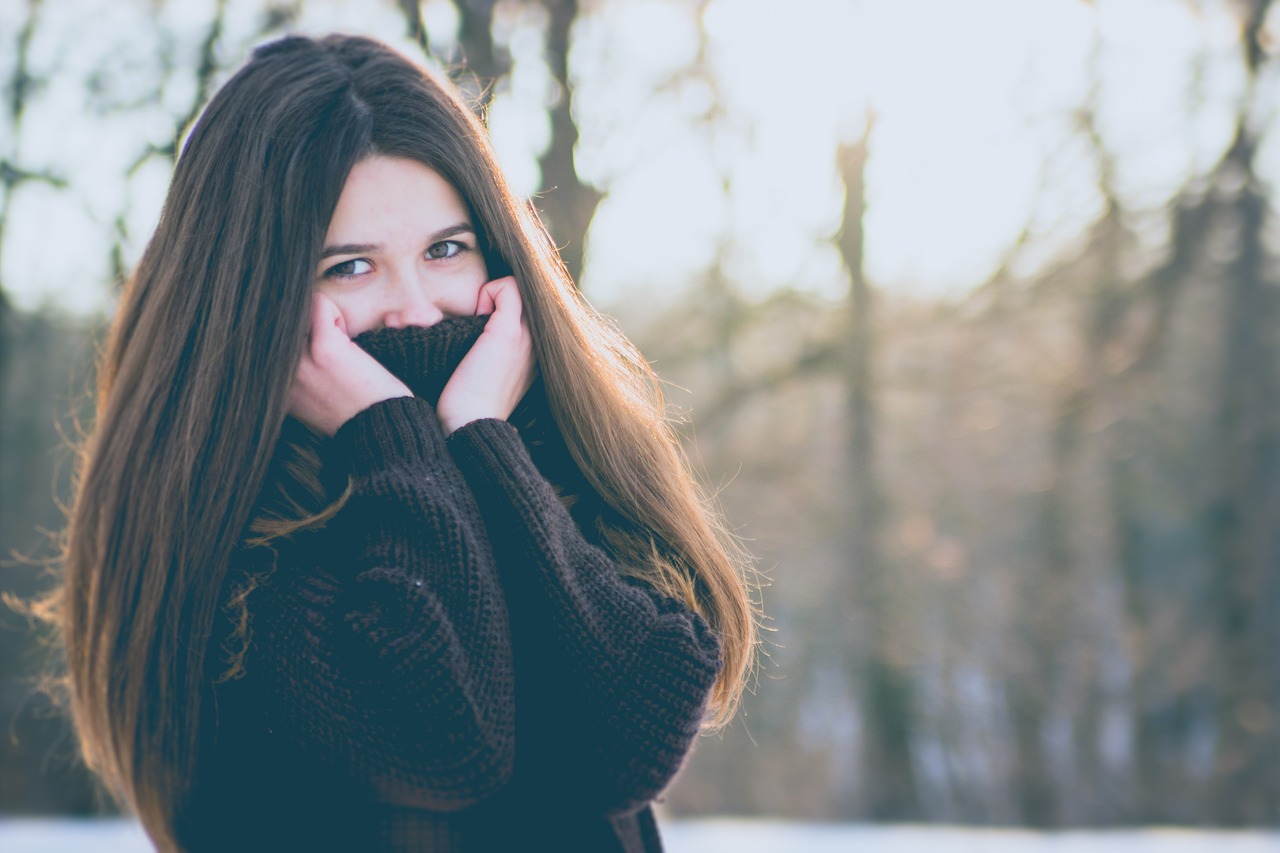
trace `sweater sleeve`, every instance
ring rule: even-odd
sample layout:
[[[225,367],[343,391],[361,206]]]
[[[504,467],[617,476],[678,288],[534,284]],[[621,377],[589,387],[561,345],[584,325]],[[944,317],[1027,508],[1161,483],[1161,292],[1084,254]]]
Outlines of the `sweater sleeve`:
[[[554,731],[558,722],[561,742],[553,736],[547,762],[567,762],[576,774],[557,773],[560,779],[572,778],[579,798],[614,813],[634,810],[658,795],[678,771],[700,728],[711,688],[721,669],[720,642],[703,618],[639,580],[624,575],[605,552],[588,541],[530,457],[517,429],[505,421],[484,419],[455,430],[446,443],[474,492],[491,534],[512,613],[518,682],[523,683],[529,666],[544,666],[539,684],[556,684],[558,706],[541,721]],[[523,736],[532,736],[522,717],[530,701],[537,702],[537,685],[517,697]],[[547,661],[554,661],[559,673],[546,672]]]
[[[350,468],[353,486],[348,500],[306,551],[308,561],[272,577],[274,611],[255,632],[255,651],[274,684],[284,736],[359,788],[386,802],[443,811],[466,807],[497,791],[510,779],[514,758],[514,681],[506,607],[485,528],[472,496],[446,449],[433,409],[422,399],[407,397],[377,403],[340,428],[327,452]]]

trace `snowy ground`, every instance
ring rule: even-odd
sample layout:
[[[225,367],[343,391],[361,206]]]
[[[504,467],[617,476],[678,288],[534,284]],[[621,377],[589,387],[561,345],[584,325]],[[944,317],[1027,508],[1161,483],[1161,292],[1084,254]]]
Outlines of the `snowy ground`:
[[[887,826],[806,824],[754,819],[709,819],[663,823],[662,829],[668,853],[850,853],[910,853],[940,851],[947,853],[1280,853],[1280,831],[1227,832],[1158,828],[1154,829],[1041,833],[1024,830],[933,826]],[[145,837],[134,824],[117,820],[96,821],[13,819],[0,821],[0,850],[4,853],[74,853],[90,850],[100,853],[149,853]]]
[[[838,853],[930,853],[937,850],[946,853],[1280,853],[1280,832],[1243,832],[1205,831],[1163,828],[1099,831],[1034,832],[1029,830],[932,826],[809,824],[747,819],[708,819],[664,824],[663,833],[670,853]]]

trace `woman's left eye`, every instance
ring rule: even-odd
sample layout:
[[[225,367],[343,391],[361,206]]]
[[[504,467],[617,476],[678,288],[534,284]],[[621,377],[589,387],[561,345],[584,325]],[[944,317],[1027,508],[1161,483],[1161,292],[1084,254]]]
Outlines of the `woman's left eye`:
[[[454,256],[463,251],[467,246],[457,241],[448,240],[439,242],[430,246],[426,251],[426,257],[433,259],[446,259]]]

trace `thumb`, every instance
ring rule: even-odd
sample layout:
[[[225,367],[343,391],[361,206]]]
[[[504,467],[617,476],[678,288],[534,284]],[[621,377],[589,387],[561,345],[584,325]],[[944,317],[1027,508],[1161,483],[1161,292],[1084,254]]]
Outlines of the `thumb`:
[[[495,285],[495,281],[490,281],[483,285],[479,290],[476,310],[476,314],[480,316],[492,314],[496,308],[493,292]]]
[[[348,338],[345,317],[335,302],[324,294],[316,293],[313,298],[313,335],[326,335],[332,330],[336,330],[344,336]]]

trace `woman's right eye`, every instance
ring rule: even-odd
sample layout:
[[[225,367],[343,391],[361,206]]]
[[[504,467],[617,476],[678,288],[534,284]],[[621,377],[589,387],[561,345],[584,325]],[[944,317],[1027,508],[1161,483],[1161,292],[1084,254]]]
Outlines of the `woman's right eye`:
[[[324,276],[334,278],[351,278],[368,272],[372,270],[372,266],[370,262],[361,258],[357,258],[337,264],[327,270]]]

